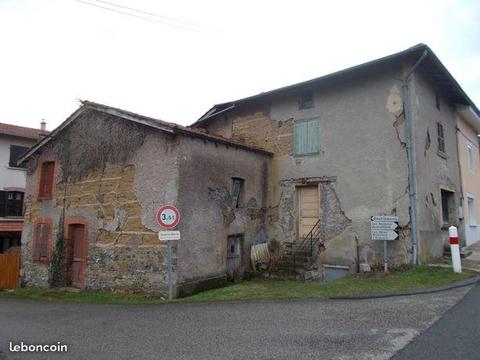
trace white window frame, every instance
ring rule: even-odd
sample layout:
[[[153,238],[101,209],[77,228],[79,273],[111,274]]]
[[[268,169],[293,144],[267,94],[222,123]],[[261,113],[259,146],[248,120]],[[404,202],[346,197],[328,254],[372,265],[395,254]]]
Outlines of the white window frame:
[[[470,193],[467,193],[466,195],[467,200],[468,218],[468,225],[471,226],[475,226],[479,225],[476,223],[476,202],[475,195]],[[473,200],[473,210],[471,213],[470,209],[471,210],[469,206],[469,199]],[[472,222],[473,219],[473,224]]]
[[[471,143],[467,141],[466,143],[467,155],[467,163],[470,173],[475,174],[474,147]]]

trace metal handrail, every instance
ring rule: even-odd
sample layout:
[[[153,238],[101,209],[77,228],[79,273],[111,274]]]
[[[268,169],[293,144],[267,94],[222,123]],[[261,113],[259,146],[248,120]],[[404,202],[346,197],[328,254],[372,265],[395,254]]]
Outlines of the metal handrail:
[[[313,252],[314,246],[320,239],[320,218],[315,224],[310,231],[305,237],[302,242],[297,245],[293,253],[293,263],[294,271],[296,268],[296,259],[297,253],[300,249],[304,249],[306,244],[310,246],[310,261],[313,261]]]

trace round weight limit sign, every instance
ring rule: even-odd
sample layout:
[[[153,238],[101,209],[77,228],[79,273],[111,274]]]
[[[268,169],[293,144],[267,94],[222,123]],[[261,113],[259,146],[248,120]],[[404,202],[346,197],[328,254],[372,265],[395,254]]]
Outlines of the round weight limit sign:
[[[164,228],[170,229],[175,228],[178,224],[180,220],[180,214],[178,210],[175,206],[169,205],[164,205],[158,209],[156,216],[157,223]]]

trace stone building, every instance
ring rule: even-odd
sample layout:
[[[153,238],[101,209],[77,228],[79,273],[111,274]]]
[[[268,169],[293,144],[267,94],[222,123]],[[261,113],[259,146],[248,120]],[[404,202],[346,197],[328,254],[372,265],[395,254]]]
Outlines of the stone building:
[[[427,45],[420,44],[402,52],[312,80],[214,106],[189,128],[87,101],[50,135],[31,148],[21,160],[27,164],[25,229],[22,238],[22,270],[26,285],[69,284],[88,289],[133,289],[164,293],[166,284],[165,243],[158,240],[159,225],[155,221],[156,210],[162,205],[173,204],[181,211],[182,219],[178,227],[182,238],[174,248],[174,285],[178,297],[250,271],[251,245],[268,243],[274,255],[270,263],[293,255],[293,268],[319,269],[323,266],[340,266],[346,271],[356,271],[363,262],[375,267],[383,261],[383,243],[371,239],[370,216],[389,215],[398,217],[398,239],[388,243],[390,264],[423,263],[442,255],[450,224],[464,226],[461,208],[463,196],[459,146],[459,120],[467,116],[473,136],[478,129],[480,112]]]
[[[325,247],[316,260],[318,266],[327,264],[348,266],[351,271],[362,262],[374,265],[383,262],[383,242],[371,240],[370,218],[375,215],[393,215],[399,217],[399,239],[389,243],[390,261],[395,264],[423,263],[441,255],[448,236],[448,224],[462,225],[457,212],[462,198],[457,139],[457,107],[468,107],[477,120],[480,112],[435,55],[426,45],[420,44],[405,51],[312,80],[213,106],[191,127],[204,128],[245,144],[262,147],[273,153],[268,209],[267,238],[289,245],[299,243],[317,223],[320,243]]]
[[[205,286],[224,281],[226,276],[238,276],[250,267],[249,250],[252,243],[265,241],[265,214],[267,185],[271,156],[269,152],[228,139],[91,102],[83,102],[82,106],[47,137],[32,147],[22,160],[27,166],[26,201],[27,205],[22,243],[22,268],[23,280],[26,285],[45,286],[49,284],[65,284],[87,289],[129,289],[164,293],[166,285],[165,243],[157,238],[160,227],[156,222],[155,215],[158,208],[165,204],[175,205],[181,213],[181,221],[177,228],[183,238],[174,245],[174,285],[177,296],[193,292]]]

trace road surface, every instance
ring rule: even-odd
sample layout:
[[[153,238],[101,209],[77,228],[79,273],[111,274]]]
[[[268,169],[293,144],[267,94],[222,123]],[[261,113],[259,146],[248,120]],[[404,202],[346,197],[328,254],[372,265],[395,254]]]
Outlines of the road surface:
[[[263,301],[157,305],[118,305],[78,304],[6,299],[0,300],[0,351],[5,359],[228,359],[387,359],[402,348],[416,336],[425,330],[465,295],[470,288],[460,288],[440,293],[369,300],[333,300]],[[20,344],[21,340],[26,344],[67,344],[68,353],[22,353],[9,351],[9,344]]]
[[[459,302],[452,308],[436,323],[413,341],[394,357],[395,360],[418,359],[428,360],[475,359],[480,359],[480,286],[476,286]]]

